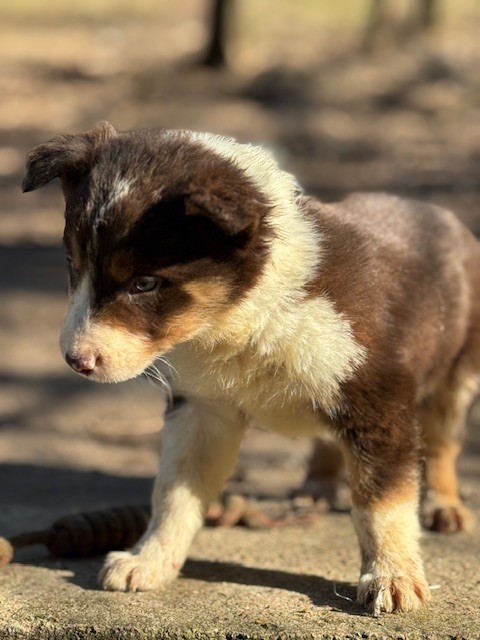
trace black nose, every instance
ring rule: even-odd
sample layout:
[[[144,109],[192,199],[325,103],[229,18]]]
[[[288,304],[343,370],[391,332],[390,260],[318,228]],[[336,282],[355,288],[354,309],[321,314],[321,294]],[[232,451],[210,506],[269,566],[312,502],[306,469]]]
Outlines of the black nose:
[[[73,356],[67,353],[65,356],[66,362],[77,372],[86,375],[88,375],[92,373],[97,365],[98,359],[94,354],[85,354],[81,356]]]

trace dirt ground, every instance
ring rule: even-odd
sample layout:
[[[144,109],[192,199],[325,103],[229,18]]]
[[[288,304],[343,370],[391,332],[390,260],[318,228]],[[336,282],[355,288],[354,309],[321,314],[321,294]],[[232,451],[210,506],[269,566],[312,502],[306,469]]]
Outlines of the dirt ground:
[[[58,133],[81,131],[106,118],[120,130],[149,126],[206,130],[269,146],[306,189],[326,199],[335,199],[353,190],[386,190],[452,207],[476,233],[480,233],[480,14],[474,2],[463,1],[435,36],[403,51],[387,51],[368,57],[358,53],[362,14],[354,2],[342,2],[331,14],[306,1],[295,13],[289,3],[270,0],[262,7],[247,1],[238,18],[230,68],[216,73],[195,65],[204,36],[203,7],[192,0],[172,4],[139,2],[136,11],[121,1],[115,12],[109,0],[68,9],[57,0],[42,3],[6,2],[0,9],[0,454],[5,482],[0,488],[0,502],[9,533],[16,529],[10,482],[21,472],[35,478],[48,468],[53,482],[68,483],[94,472],[114,478],[131,477],[145,495],[157,465],[156,446],[163,404],[159,389],[142,380],[115,386],[94,385],[75,377],[62,360],[57,347],[58,333],[66,307],[66,275],[61,244],[63,205],[57,184],[27,195],[19,193],[25,154],[31,147]],[[293,442],[254,430],[246,440],[241,462],[246,492],[281,495],[302,483],[310,444],[304,441]],[[478,506],[480,491],[480,409],[473,410],[470,440],[462,462],[463,484],[473,504]],[[25,509],[19,526],[38,518],[37,499],[26,491],[21,500]],[[61,502],[66,511],[88,507],[88,495],[72,488],[71,505]],[[47,494],[49,483],[38,480]],[[92,503],[99,503],[91,486]]]

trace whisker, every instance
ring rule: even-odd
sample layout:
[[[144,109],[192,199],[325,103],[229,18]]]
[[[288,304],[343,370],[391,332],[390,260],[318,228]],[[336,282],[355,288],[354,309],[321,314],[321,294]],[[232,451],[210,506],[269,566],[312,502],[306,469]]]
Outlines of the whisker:
[[[180,376],[177,370],[167,358],[163,356],[157,356],[157,360],[158,360],[167,366],[169,370],[179,381],[180,377]]]
[[[155,365],[150,365],[144,372],[145,376],[153,382],[158,384],[165,390],[167,394],[169,407],[173,406],[173,394],[170,385],[168,381],[165,377],[158,369]]]

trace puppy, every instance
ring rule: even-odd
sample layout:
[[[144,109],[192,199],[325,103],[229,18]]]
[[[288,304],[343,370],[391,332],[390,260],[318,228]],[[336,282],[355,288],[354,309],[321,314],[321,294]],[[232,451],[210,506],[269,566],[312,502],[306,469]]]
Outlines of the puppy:
[[[352,513],[362,557],[358,599],[374,613],[413,610],[430,600],[419,549],[418,507],[421,454],[425,457],[427,487],[436,520],[456,530],[470,527],[472,517],[459,500],[455,468],[465,416],[478,388],[480,363],[480,253],[477,241],[448,210],[380,194],[356,194],[340,203],[326,204],[301,194],[292,178],[263,149],[213,135],[156,129],[119,134],[106,122],[83,134],[59,136],[29,152],[23,190],[31,192],[59,176],[66,201],[65,244],[70,275],[70,307],[61,336],[61,350],[68,364],[84,377],[99,382],[118,382],[137,376],[164,355],[176,373],[176,389],[190,399],[195,415],[182,429],[167,424],[163,431],[160,470],[154,486],[152,519],[146,534],[132,550],[109,554],[99,579],[107,590],[156,590],[177,576],[209,502],[216,497],[234,467],[246,420],[252,419],[265,427],[293,436],[330,432],[344,452],[352,489]]]

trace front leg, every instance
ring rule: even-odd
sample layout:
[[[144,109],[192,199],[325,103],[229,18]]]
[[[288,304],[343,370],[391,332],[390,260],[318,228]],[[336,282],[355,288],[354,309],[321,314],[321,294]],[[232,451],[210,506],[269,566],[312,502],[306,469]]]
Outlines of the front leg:
[[[357,594],[358,600],[376,616],[382,612],[405,611],[415,610],[430,599],[430,591],[425,578],[418,540],[420,531],[418,514],[419,496],[419,475],[416,439],[416,429],[414,419],[398,413],[370,426],[362,425],[356,429],[350,426],[344,432],[343,444],[352,490],[352,517],[360,545],[362,562],[360,580]]]
[[[188,424],[167,423],[161,433],[161,444],[160,469],[155,481],[152,499],[152,516],[148,529],[136,545],[129,551],[109,553],[99,578],[105,590],[138,591],[157,589],[175,578],[183,565],[193,538],[202,525],[206,509],[210,501],[216,498],[235,465],[244,428],[243,414],[231,407],[197,402],[192,404],[193,415]]]

